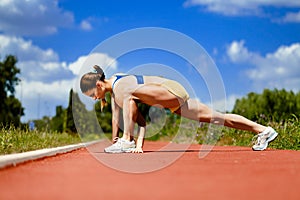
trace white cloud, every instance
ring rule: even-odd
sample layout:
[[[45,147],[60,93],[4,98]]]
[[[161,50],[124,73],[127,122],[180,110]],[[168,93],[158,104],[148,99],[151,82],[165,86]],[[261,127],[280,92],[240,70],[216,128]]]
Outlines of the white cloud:
[[[51,49],[42,50],[42,49],[37,46],[36,46],[29,40],[25,40],[21,37],[11,36],[0,34],[0,48],[1,56],[3,56],[7,54],[12,54],[18,57],[18,59],[22,60],[23,61],[34,60],[45,61],[43,62],[50,61],[57,61],[59,58],[57,54]]]
[[[252,1],[242,1],[244,0],[239,1],[229,0],[230,1],[214,0],[189,0],[184,3],[185,7],[192,6],[199,6],[204,7],[207,11],[221,14],[234,16],[235,15],[243,15],[253,13],[257,13],[259,9],[257,5],[249,3]]]
[[[22,85],[22,93],[23,97],[27,98],[28,99],[32,99],[34,95],[29,95],[32,94],[38,94],[42,95],[43,98],[53,101],[67,102],[64,100],[69,99],[66,96],[71,88],[72,88],[74,80],[72,79],[70,80],[61,80],[50,83],[46,83],[39,81],[29,81],[25,80],[19,85],[18,89],[19,93]]]
[[[89,31],[93,29],[93,28],[91,24],[88,20],[84,20],[80,23],[80,27],[82,30]]]
[[[244,47],[245,41],[241,40],[243,41],[235,41],[230,44],[227,48],[227,54],[231,60],[231,61],[236,62],[241,62],[247,60],[252,57],[255,57],[256,55],[252,53],[251,53]]]
[[[74,85],[76,77],[84,70],[92,71],[91,65],[92,66],[96,64],[101,66],[108,71],[110,70],[115,71],[117,68],[117,63],[114,59],[103,53],[96,53],[85,56],[81,56],[75,61],[69,64],[60,60],[58,54],[51,49],[43,49],[33,44],[30,40],[26,40],[22,38],[3,35],[0,35],[0,50],[2,60],[7,54],[16,55],[18,59],[17,67],[21,69],[21,75],[20,73],[21,83],[16,88],[16,97],[20,99],[25,110],[26,116],[22,118],[22,121],[26,121],[30,119],[45,116],[43,115],[51,116],[55,115],[55,106],[60,105],[67,106],[69,91]],[[38,109],[38,104],[40,104],[40,108]]]
[[[266,54],[265,56],[261,56],[261,55],[257,53],[251,52],[244,46],[244,41],[234,41],[227,48],[227,54],[231,62],[239,64],[249,64],[253,66],[253,68],[246,71],[246,74],[250,80],[251,79],[256,89],[271,88],[283,88],[296,91],[300,91],[300,43],[296,43],[289,46],[280,46],[275,52]]]
[[[67,63],[59,61],[59,57],[56,52],[51,49],[42,49],[35,45],[29,40],[25,40],[19,37],[12,36],[0,35],[0,48],[1,56],[5,56],[9,54],[16,56],[19,61],[17,65],[21,70],[23,80],[40,81],[47,82],[51,82],[62,79],[69,79],[74,77],[71,71],[67,67]]]
[[[42,0],[44,1],[36,0],[25,1],[15,0],[0,0],[0,31],[1,31],[7,34],[22,35],[43,35],[52,34],[57,32],[58,27],[69,27],[73,26],[74,22],[74,14],[59,7],[58,1],[48,0]]]
[[[91,53],[90,55],[84,56],[79,57],[75,62],[69,64],[69,68],[73,73],[77,75],[92,71],[93,69],[92,67],[95,65],[101,66],[104,71],[105,69],[106,74],[109,74],[109,72],[113,71],[114,73],[117,68],[117,61],[113,58],[106,54],[102,53]]]
[[[253,0],[225,0],[227,1],[221,0],[187,0],[184,4],[185,7],[194,6],[199,6],[205,9],[206,11],[220,14],[230,16],[256,15],[262,15],[266,14],[264,9],[267,7],[278,8],[300,8],[300,1],[290,0],[265,0],[261,1]],[[293,13],[289,14],[286,14],[284,22],[288,22],[293,21],[293,22],[298,21],[298,13]]]
[[[242,96],[233,94],[226,96],[226,98],[218,100],[212,103],[211,102],[207,102],[206,105],[207,105],[214,110],[222,112],[228,111],[231,112],[233,110],[236,100],[242,98]]]
[[[70,79],[74,78],[74,74],[67,68],[67,64],[64,62],[42,62],[34,60],[30,61],[27,61],[23,62],[20,60],[17,64],[17,65],[21,70],[21,78],[25,80],[40,81],[47,83],[51,83],[56,81],[59,80],[66,79]]]
[[[278,20],[280,22],[292,22],[299,23],[300,21],[300,11],[298,12],[290,12],[286,14],[283,18]]]

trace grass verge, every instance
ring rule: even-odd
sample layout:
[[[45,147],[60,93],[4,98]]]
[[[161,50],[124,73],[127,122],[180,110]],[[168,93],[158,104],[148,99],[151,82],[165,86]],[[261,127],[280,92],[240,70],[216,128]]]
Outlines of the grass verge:
[[[12,127],[4,127],[0,128],[0,155],[7,154],[24,152],[29,151],[46,148],[50,148],[95,140],[106,137],[106,138],[110,138],[112,134],[106,134],[102,135],[96,134],[90,134],[82,138],[77,134],[73,134],[53,132],[35,131],[23,130]],[[203,125],[196,130],[196,134],[191,136],[191,132],[194,134],[194,131],[182,131],[182,135],[178,137],[178,122],[174,122],[172,126],[163,127],[158,133],[149,138],[145,138],[148,140],[165,140],[169,141],[173,140],[175,135],[180,139],[179,142],[190,141],[191,138],[194,138],[194,142],[201,144],[209,144],[223,146],[252,146],[254,134],[250,132],[232,129],[223,127],[219,135],[209,134],[207,124]],[[300,150],[300,121],[296,116],[295,118],[280,122],[272,122],[262,123],[274,128],[279,134],[277,138],[269,146],[270,148],[277,149],[281,149]]]
[[[181,133],[178,132],[178,126],[179,122],[176,122],[172,128],[171,126],[164,128],[157,134],[152,137],[148,138],[148,140],[160,140],[175,141],[173,137],[180,138],[187,138],[189,139],[182,142],[190,142],[190,138],[193,137],[194,139],[194,143],[215,145],[222,146],[245,146],[252,147],[255,140],[253,141],[255,134],[251,132],[233,129],[232,128],[222,127],[220,131],[214,131],[218,129],[213,129],[209,130],[209,125],[204,123],[200,123],[200,126],[197,128],[191,126],[190,131],[181,131]],[[264,125],[273,127],[278,133],[278,137],[268,145],[269,148],[277,149],[281,149],[300,150],[300,121],[295,115],[294,118],[288,119],[284,121],[278,122],[258,122]],[[194,129],[197,129],[194,136]],[[213,125],[217,128],[219,126]],[[193,132],[193,135],[190,133]]]
[[[82,142],[80,137],[76,134],[61,133],[53,132],[44,132],[33,130],[35,131],[23,130],[12,126],[7,128],[3,126],[0,130],[0,155],[15,153],[19,153],[29,151],[41,149],[45,148],[49,148],[79,143]]]
[[[275,140],[270,143],[268,147],[270,148],[277,149],[281,149],[300,150],[300,121],[299,119],[295,117],[295,118],[280,122],[268,122],[267,125],[272,127],[278,132],[278,136]],[[250,132],[237,130],[226,128],[224,128],[223,133],[219,140],[218,139],[217,145],[223,145],[246,146],[252,146],[253,142],[252,140],[254,135],[254,134]]]

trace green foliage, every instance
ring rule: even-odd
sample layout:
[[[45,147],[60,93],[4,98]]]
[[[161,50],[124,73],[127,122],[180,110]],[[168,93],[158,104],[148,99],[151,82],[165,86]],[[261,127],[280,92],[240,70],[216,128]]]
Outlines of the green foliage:
[[[20,80],[16,75],[20,73],[20,69],[19,69],[15,66],[17,62],[17,61],[16,57],[10,55],[6,57],[6,59],[2,62],[0,62],[0,67],[1,77],[0,81],[1,87],[1,98],[6,97],[8,92],[9,92],[12,94],[16,93],[15,92],[15,85],[17,85]]]
[[[59,132],[63,132],[63,127],[65,111],[62,106],[57,106],[56,109],[56,115],[51,119],[50,124],[50,130]]]
[[[53,132],[60,133],[76,134],[76,136],[79,132],[82,139],[91,138],[96,138],[94,139],[101,138],[99,134],[103,133],[95,116],[94,111],[88,111],[85,106],[81,101],[77,93],[70,89],[69,98],[69,103],[67,108],[65,109],[61,106],[56,106],[56,115],[51,118],[45,116],[41,119],[34,120],[35,126],[37,131]],[[107,127],[106,131],[111,129],[111,125],[112,124],[108,124],[108,120],[111,123],[111,112],[107,112],[104,120],[103,121],[107,120]]]
[[[1,98],[0,105],[0,123],[5,124],[3,125],[8,125],[12,123],[16,126],[20,126],[20,119],[24,114],[24,110],[19,100],[15,98],[14,93],[15,95],[15,86],[19,84],[20,79],[16,76],[20,73],[20,69],[16,68],[17,59],[13,56],[10,55],[6,57],[4,61],[0,61],[0,100]]]
[[[76,129],[79,134],[80,132],[80,137],[84,138],[91,137],[95,137],[95,135],[101,136],[99,135],[103,133],[102,129],[101,128],[93,110],[92,111],[88,111],[85,106],[81,101],[77,93],[73,92],[72,99],[72,112],[74,123],[75,126],[76,124]]]
[[[33,121],[35,125],[35,129],[39,131],[48,132],[50,131],[50,126],[51,118],[46,116],[45,115],[42,119],[34,120]]]
[[[63,126],[64,124],[65,112],[66,114],[65,108],[64,110],[62,106],[57,106],[56,109],[56,114],[55,116],[51,118],[47,116],[45,116],[41,119],[33,120],[33,121],[35,125],[35,129],[39,131],[44,131],[49,132],[49,131],[61,133],[64,132]]]
[[[78,94],[74,94],[73,89],[71,89],[69,95],[69,101],[68,106],[65,112],[64,122],[63,126],[63,130],[64,132],[73,133],[77,133],[76,127],[74,122],[73,113],[72,109],[73,109],[72,105],[72,101],[73,95],[77,95]]]
[[[107,105],[103,107],[103,109],[101,112],[101,106],[100,101],[97,101],[94,107],[99,124],[103,131],[103,132],[107,133],[111,133],[112,131],[112,119],[111,102],[111,98],[109,93],[107,93],[105,98],[107,102]]]
[[[260,121],[264,120],[265,122],[268,120],[276,121],[277,122],[291,118],[292,113],[293,114],[300,117],[300,92],[296,94],[292,91],[288,92],[284,89],[280,90],[275,89],[272,91],[268,89],[265,89],[262,94],[250,93],[245,97],[236,101],[234,108],[232,112],[242,115],[249,119],[256,121]]]

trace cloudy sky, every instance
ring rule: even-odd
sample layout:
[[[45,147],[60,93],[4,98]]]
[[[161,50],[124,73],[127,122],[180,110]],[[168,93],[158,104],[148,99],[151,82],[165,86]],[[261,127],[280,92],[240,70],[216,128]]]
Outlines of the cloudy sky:
[[[244,96],[250,92],[262,92],[264,88],[283,88],[297,92],[300,88],[300,1],[290,0],[266,0],[262,1],[252,0],[165,0],[106,1],[102,0],[0,0],[0,56],[2,60],[9,54],[15,55],[18,59],[17,65],[21,70],[21,83],[17,88],[16,97],[20,99],[26,110],[22,122],[44,116],[53,116],[57,105],[67,106],[68,94],[78,76],[82,64],[97,45],[103,41],[121,32],[142,27],[160,27],[177,31],[193,39],[203,47],[216,64],[223,80],[226,93],[227,106],[225,110],[230,110],[236,98]],[[99,52],[97,56],[97,64],[102,65],[115,61],[111,68],[113,72],[128,70],[133,67],[147,63],[159,63],[172,67],[182,73],[186,72],[187,77],[192,77],[190,66],[180,63],[177,58],[166,55],[156,56],[157,52],[146,51],[141,53],[130,54],[125,58],[114,58],[106,52]],[[199,89],[199,98],[205,102],[209,102],[206,91]],[[197,80],[191,83],[197,86]]]

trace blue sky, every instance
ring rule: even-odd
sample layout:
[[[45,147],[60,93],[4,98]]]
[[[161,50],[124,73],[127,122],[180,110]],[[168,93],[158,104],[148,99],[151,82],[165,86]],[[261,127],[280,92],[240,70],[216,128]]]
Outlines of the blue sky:
[[[66,0],[55,1],[51,0],[0,0],[0,55],[2,60],[8,53],[18,56],[18,66],[22,72],[20,76],[22,82],[17,88],[16,97],[22,100],[26,115],[21,120],[25,121],[46,115],[52,117],[55,113],[55,105],[67,106],[68,94],[78,76],[78,71],[84,60],[99,43],[121,32],[136,28],[147,27],[158,27],[170,29],[184,34],[198,42],[204,48],[214,61],[222,77],[226,93],[227,110],[231,109],[236,98],[240,98],[251,92],[262,92],[264,88],[283,88],[299,92],[300,85],[300,2],[293,0],[231,0],[227,1],[217,0],[142,0],[138,1]],[[186,78],[193,80],[193,73],[189,71],[189,66],[175,56],[150,51],[134,52],[124,58],[113,58],[103,52],[98,59],[100,65],[112,60],[116,60],[113,71],[125,71],[142,64],[151,63],[160,63],[171,67],[185,74]],[[198,98],[205,102],[209,102],[208,94],[203,83],[196,82],[196,77],[192,87],[198,88]]]

